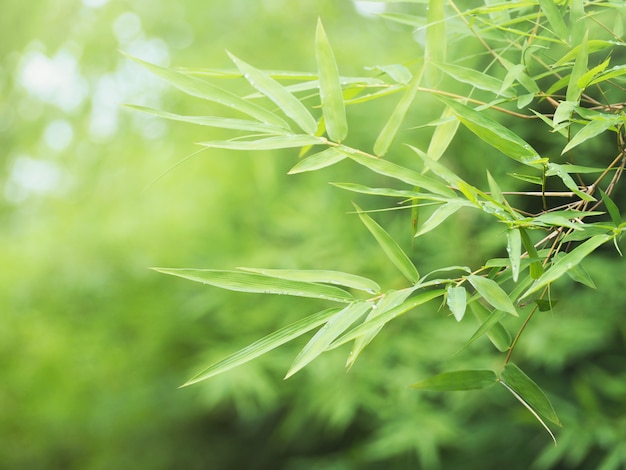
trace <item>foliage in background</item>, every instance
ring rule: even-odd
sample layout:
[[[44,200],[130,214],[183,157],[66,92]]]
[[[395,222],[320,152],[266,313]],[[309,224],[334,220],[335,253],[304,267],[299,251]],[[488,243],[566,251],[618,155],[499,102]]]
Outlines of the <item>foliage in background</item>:
[[[347,375],[342,370],[346,349],[330,350],[284,383],[276,382],[308,339],[303,337],[256,360],[190,388],[176,389],[198,366],[218,360],[258,338],[328,306],[326,300],[230,293],[172,281],[145,270],[145,266],[261,266],[348,271],[378,280],[385,290],[407,285],[355,216],[345,217],[353,199],[364,208],[389,208],[389,197],[354,194],[325,184],[328,179],[401,189],[402,184],[344,159],[327,170],[284,176],[294,164],[295,151],[258,151],[253,155],[213,149],[151,182],[193,148],[187,142],[230,139],[229,131],[188,126],[122,110],[117,104],[131,102],[184,115],[215,115],[220,109],[165,87],[118,53],[120,49],[150,62],[209,65],[234,71],[224,49],[255,66],[315,71],[316,63],[312,40],[318,15],[322,17],[341,75],[391,80],[375,73],[392,73],[401,84],[407,77],[396,62],[415,72],[414,56],[422,56],[424,4],[387,4],[383,19],[359,17],[349,2],[235,1],[213,6],[204,2],[120,2],[51,0],[37,4],[9,2],[0,18],[6,36],[0,48],[0,136],[2,140],[2,260],[0,356],[5,366],[0,373],[0,464],[10,468],[169,468],[173,466],[229,468],[382,468],[449,467],[566,468],[595,467],[618,468],[622,455],[624,384],[623,264],[608,245],[584,263],[598,290],[582,289],[564,279],[553,285],[555,311],[536,314],[515,350],[515,362],[547,392],[563,423],[557,448],[539,430],[531,415],[497,387],[464,394],[415,393],[406,384],[448,370],[501,369],[502,362],[483,337],[455,355],[479,325],[468,318],[457,324],[437,301],[388,323]],[[369,214],[397,240],[423,273],[463,260],[477,269],[485,258],[505,257],[501,224],[490,224],[482,212],[462,209],[435,230],[420,236],[410,250],[410,217],[407,211]],[[509,161],[476,140],[461,126],[442,161],[476,187],[488,186],[484,169],[473,162],[487,158],[490,173],[498,180],[511,170]],[[370,149],[401,95],[397,94],[346,108],[350,147]],[[408,111],[396,140],[427,150],[432,128],[409,129],[439,119],[442,104],[430,94],[418,93],[419,102]],[[557,155],[567,141],[556,142],[524,123],[495,112],[497,118],[543,154]],[[603,156],[614,144],[610,131],[583,144],[586,155]],[[386,158],[417,170],[414,151],[394,143]],[[624,21],[622,8],[592,17],[604,23]],[[467,85],[442,76],[448,91],[465,95]],[[240,78],[227,86],[243,96],[254,91]],[[502,321],[515,332],[522,320],[507,314]],[[625,194],[618,184],[611,198],[622,208]],[[523,191],[525,182],[509,179],[507,187]],[[610,65],[619,64],[622,56],[617,45]],[[363,65],[377,64],[376,71],[363,70]]]

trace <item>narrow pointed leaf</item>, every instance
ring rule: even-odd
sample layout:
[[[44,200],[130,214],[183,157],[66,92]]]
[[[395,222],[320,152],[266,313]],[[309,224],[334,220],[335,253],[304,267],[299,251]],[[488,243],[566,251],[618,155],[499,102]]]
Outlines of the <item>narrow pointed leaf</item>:
[[[454,100],[439,96],[437,97],[451,108],[463,124],[471,131],[484,141],[508,156],[522,163],[535,166],[543,161],[537,152],[526,142],[516,134],[496,121],[488,117],[484,114],[474,109]]]
[[[507,250],[511,264],[512,277],[514,282],[518,282],[517,281],[519,277],[521,258],[521,237],[519,229],[514,228],[507,231]]]
[[[229,53],[231,59],[243,74],[253,87],[266,96],[271,100],[307,134],[315,134],[317,127],[316,121],[303,104],[282,85],[265,72],[257,69]]]
[[[288,174],[294,174],[318,170],[332,165],[348,157],[343,153],[331,147],[323,151],[307,157],[301,160],[289,170]]]
[[[364,213],[355,203],[355,207],[361,220],[377,241],[385,253],[391,261],[410,282],[415,283],[419,280],[419,274],[415,266],[409,258],[392,237],[378,224],[368,215]]]
[[[453,314],[456,320],[460,322],[463,318],[466,310],[467,300],[467,294],[465,288],[461,286],[454,286],[447,289],[447,297],[446,301],[448,306],[450,310]]]
[[[343,95],[337,66],[333,52],[323,27],[321,20],[318,19],[315,42],[316,57],[319,77],[320,93],[323,114],[328,134],[331,139],[336,142],[341,142],[346,138],[348,131]]]
[[[556,36],[565,42],[569,37],[569,30],[563,19],[563,15],[559,10],[554,0],[539,0],[539,4],[551,27]]]
[[[584,242],[573,250],[557,260],[540,278],[536,280],[530,288],[523,294],[522,299],[550,284],[561,277],[569,270],[581,262],[598,247],[612,239],[612,235],[603,234],[601,235],[596,235]]]
[[[255,359],[280,346],[300,336],[321,325],[341,310],[333,307],[332,309],[327,309],[309,316],[278,330],[271,334],[255,342],[220,361],[210,366],[188,380],[183,386],[191,385],[210,378],[234,368]]]
[[[418,230],[414,236],[417,237],[431,231],[442,223],[461,208],[465,206],[470,206],[472,205],[462,200],[453,200],[437,208]]]
[[[257,133],[274,134],[285,134],[288,132],[283,128],[259,122],[237,119],[208,116],[184,116],[146,107],[134,105],[125,105],[125,107],[143,112],[167,119],[177,121],[200,125],[209,127],[249,131]]]
[[[578,46],[583,40],[585,32],[585,23],[584,0],[571,0],[570,8],[569,23],[570,21],[569,29],[571,32],[571,46]]]
[[[443,184],[427,176],[425,176],[408,168],[395,164],[389,161],[365,156],[354,152],[350,152],[346,154],[356,162],[368,168],[376,173],[394,178],[414,186],[442,196],[454,198],[456,196],[455,192]]]
[[[465,83],[469,84],[476,88],[489,91],[495,94],[510,97],[516,96],[508,89],[503,89],[503,82],[496,78],[471,68],[464,67],[452,64],[435,63],[434,65],[456,80]]]
[[[290,129],[285,121],[276,115],[257,105],[244,100],[236,95],[230,92],[203,80],[169,69],[152,64],[130,56],[126,56],[146,68],[151,72],[187,94],[221,104],[249,115],[267,124],[286,129]]]
[[[427,150],[427,154],[430,159],[437,161],[444,154],[457,132],[460,122],[455,116],[450,107],[446,107],[441,116],[441,120],[444,121],[436,126],[432,136]]]
[[[237,140],[215,141],[199,142],[198,144],[205,147],[235,150],[267,150],[288,148],[301,147],[311,145],[319,145],[324,143],[323,139],[309,135],[300,135],[289,134],[281,136],[269,137],[256,140]]]
[[[470,309],[474,315],[480,322],[480,326],[465,344],[462,349],[466,348],[479,338],[486,334],[493,345],[501,352],[507,351],[510,347],[511,343],[511,337],[509,333],[500,322],[505,313],[501,310],[496,309],[490,312],[482,305],[476,301],[469,304]]]
[[[537,414],[559,426],[562,425],[552,405],[547,397],[540,387],[521,370],[518,366],[513,363],[508,363],[501,374],[501,379],[510,387],[523,398],[526,403],[531,406]]]
[[[622,222],[620,211],[618,207],[602,189],[600,189],[601,196],[607,210],[610,216],[612,221],[615,226],[619,226]]]
[[[578,104],[583,90],[577,83],[587,70],[588,57],[587,34],[585,34],[581,43],[579,52],[576,56],[576,58],[570,77],[566,94],[566,101]]]
[[[353,302],[330,318],[326,324],[315,334],[298,355],[294,361],[284,379],[289,378],[323,353],[332,342],[371,308],[372,304],[369,302]]]
[[[618,116],[615,120],[595,120],[588,123],[575,135],[562,151],[561,154],[563,154],[586,141],[602,133],[617,124],[621,120]]]
[[[168,268],[151,268],[156,271],[175,276],[229,290],[243,292],[272,294],[296,296],[316,298],[346,303],[351,302],[355,299],[349,292],[334,286],[299,281],[289,280],[248,272],[204,269]]]
[[[444,6],[445,2],[441,0],[429,0],[428,4],[426,34],[425,57],[428,62],[445,63],[446,59],[447,45],[446,22],[445,24],[446,16]],[[440,79],[441,73],[431,67],[428,71],[430,84],[434,86]]]
[[[484,277],[473,275],[466,277],[472,285],[481,296],[491,305],[497,309],[501,310],[515,316],[519,316],[514,306],[507,293],[493,280]]]
[[[388,150],[397,134],[410,106],[414,99],[422,77],[423,68],[414,76],[379,135],[376,140],[374,146],[374,153],[379,156],[383,156]]]
[[[489,370],[465,370],[443,373],[425,380],[412,384],[411,387],[418,390],[439,391],[462,391],[480,389],[485,388],[497,383],[498,379],[495,373]]]
[[[583,200],[588,201],[595,201],[596,199],[592,196],[580,190],[576,182],[570,175],[568,171],[566,166],[550,162],[548,165],[548,171],[545,173],[549,176],[555,175],[559,177],[563,182],[568,189],[574,193]]]
[[[530,259],[533,260],[530,265],[530,277],[533,279],[538,279],[544,272],[542,263],[538,261],[539,257],[538,253],[529,236],[526,230],[522,228],[518,228],[524,248],[527,252]]]
[[[364,291],[371,293],[379,293],[381,290],[380,286],[372,280],[354,274],[336,271],[322,270],[297,270],[275,269],[241,267],[237,269],[267,276],[290,280],[308,282],[338,285]]]

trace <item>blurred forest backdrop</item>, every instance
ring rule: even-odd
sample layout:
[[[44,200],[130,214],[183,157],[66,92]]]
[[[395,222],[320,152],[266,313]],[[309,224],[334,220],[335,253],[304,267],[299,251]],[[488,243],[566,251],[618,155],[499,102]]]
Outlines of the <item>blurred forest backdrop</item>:
[[[207,129],[168,122],[122,108],[124,102],[193,113],[191,101],[121,55],[120,51],[163,65],[231,68],[225,49],[262,68],[315,70],[313,40],[317,16],[322,18],[343,74],[361,75],[365,66],[407,62],[422,51],[410,29],[361,12],[349,0],[286,1],[43,0],[32,2],[7,1],[0,15],[0,264],[0,467],[13,469],[214,468],[350,469],[355,468],[619,468],[626,459],[626,308],[624,262],[608,248],[584,264],[599,287],[594,292],[563,281],[554,287],[561,303],[533,325],[517,349],[518,359],[549,394],[564,424],[557,448],[528,412],[497,391],[446,395],[412,392],[407,385],[451,366],[489,363],[489,349],[479,341],[463,359],[453,356],[475,326],[453,322],[434,307],[396,322],[372,344],[349,375],[343,371],[343,351],[327,355],[287,382],[281,379],[298,347],[286,346],[260,360],[185,390],[176,388],[203,367],[287,323],[320,309],[313,301],[229,293],[151,272],[149,266],[231,268],[237,266],[343,270],[393,280],[396,274],[351,211],[352,195],[329,186],[327,172],[286,176],[298,156],[292,151],[244,153],[208,150],[157,178],[197,149],[192,142],[207,140]],[[498,254],[493,232],[478,230],[480,218],[449,225],[446,240],[425,237],[414,254],[426,266]],[[384,105],[351,109],[353,137],[370,145],[381,124],[375,117],[394,108],[395,98]],[[484,148],[466,148],[461,132],[453,145],[462,150],[455,164],[468,173],[477,154],[486,159]],[[410,220],[396,213],[383,216],[387,227],[399,238],[410,239]],[[342,181],[360,170],[343,163],[333,168],[332,181]],[[420,130],[403,133],[403,142],[421,142]],[[494,159],[492,173],[505,173],[507,161]],[[613,198],[623,207],[626,193],[621,188]],[[375,178],[364,170],[360,181]],[[412,112],[429,113],[427,105]],[[214,140],[221,131],[209,130]]]

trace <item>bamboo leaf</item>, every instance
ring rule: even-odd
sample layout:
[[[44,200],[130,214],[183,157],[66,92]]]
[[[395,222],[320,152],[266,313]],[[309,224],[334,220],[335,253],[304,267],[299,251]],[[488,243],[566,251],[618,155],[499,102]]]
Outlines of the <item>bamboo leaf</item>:
[[[255,342],[218,362],[213,364],[188,380],[182,387],[191,385],[225,372],[259,357],[276,348],[298,337],[319,326],[338,313],[341,309],[335,308],[324,310],[304,318],[276,331],[269,335]]]
[[[346,303],[351,302],[355,299],[349,292],[334,286],[277,278],[249,272],[203,269],[173,268],[151,268],[156,271],[175,276],[229,290],[242,292],[272,294],[317,298]]]
[[[362,302],[353,302],[330,318],[326,324],[314,335],[301,351],[295,359],[285,377],[286,379],[292,376],[324,352],[331,343],[348,328],[371,308],[372,304],[364,301]]]
[[[265,72],[258,69],[237,58],[229,52],[228,55],[252,86],[269,98],[307,134],[315,134],[317,127],[316,121],[303,104],[282,85]]]
[[[373,294],[381,292],[380,286],[374,281],[354,274],[336,271],[324,270],[295,270],[240,267],[238,269],[267,276],[290,280],[317,283],[338,285],[364,291]]]
[[[318,170],[332,165],[346,158],[345,154],[337,150],[333,146],[321,152],[316,153],[301,160],[289,170],[288,174],[294,174]]]
[[[423,68],[413,78],[395,108],[376,140],[374,146],[374,153],[379,156],[383,156],[388,150],[396,136],[410,106],[414,99],[422,77]]]
[[[584,242],[573,250],[557,260],[540,278],[536,280],[530,288],[524,293],[520,299],[522,299],[550,284],[562,276],[573,267],[577,265],[581,262],[598,247],[612,239],[612,235],[603,234],[601,235],[596,235]]]
[[[248,102],[230,92],[203,80],[169,69],[126,55],[130,59],[143,66],[151,72],[187,94],[210,101],[218,103],[244,113],[259,120],[260,121],[270,125],[288,130],[289,126],[284,120],[267,110],[253,103]]]
[[[406,254],[392,237],[378,224],[368,215],[361,210],[355,203],[354,205],[361,220],[377,241],[389,259],[400,271],[408,280],[415,284],[419,279],[419,274],[415,266]]]
[[[508,363],[501,374],[501,379],[523,399],[538,414],[544,418],[559,426],[562,425],[552,405],[547,397],[540,387],[525,374],[518,366],[513,363]]]
[[[514,228],[507,231],[507,250],[511,264],[512,277],[514,282],[518,282],[517,281],[519,277],[521,258],[521,237],[519,229]]]
[[[456,319],[459,323],[463,318],[466,310],[467,300],[467,296],[465,288],[462,286],[453,286],[448,288],[447,293],[446,301],[448,306]]]
[[[541,8],[552,28],[556,36],[565,42],[569,37],[569,30],[564,21],[562,13],[559,10],[554,0],[539,0],[539,4]]]
[[[480,389],[485,388],[497,383],[498,379],[495,373],[489,370],[465,370],[443,373],[425,380],[412,384],[411,388],[420,390],[437,391],[462,391]]]
[[[268,134],[285,134],[288,132],[283,128],[254,121],[226,118],[207,116],[184,116],[163,111],[147,107],[126,104],[125,107],[157,116],[161,118],[205,126],[209,127],[249,131]]]
[[[569,20],[570,23],[569,28],[571,32],[571,41],[572,46],[578,46],[583,40],[585,32],[585,25],[584,21],[585,17],[584,6],[583,0],[571,0]]]
[[[425,57],[428,62],[445,63],[446,59],[447,39],[445,17],[444,1],[440,0],[429,0],[427,15],[426,34]],[[441,73],[430,68],[428,72],[431,85],[435,85],[440,78]]]
[[[444,154],[457,132],[460,122],[455,116],[451,108],[446,106],[441,116],[441,123],[436,126],[432,136],[427,150],[427,154],[430,159],[436,161]]]
[[[348,129],[341,85],[337,66],[333,52],[320,19],[318,19],[315,42],[316,57],[318,70],[321,102],[323,114],[328,134],[331,139],[336,142],[341,142],[347,137]]]
[[[389,161],[367,156],[354,152],[347,152],[347,155],[356,162],[368,168],[376,173],[394,178],[416,187],[423,189],[442,196],[454,198],[457,195],[453,191],[443,184],[433,179],[423,175],[405,167],[400,166]]]
[[[500,80],[494,77],[473,69],[452,64],[436,63],[434,65],[459,82],[466,83],[474,87],[482,90],[489,91],[497,95],[500,95],[511,98],[515,95],[508,89],[503,89],[503,82]]]
[[[578,104],[583,90],[578,84],[578,82],[587,70],[588,56],[587,38],[588,34],[586,33],[580,45],[580,49],[575,61],[570,77],[566,94],[566,101]]]
[[[508,156],[524,164],[535,166],[542,163],[544,161],[532,147],[519,136],[501,124],[478,111],[472,108],[458,102],[444,97],[438,96],[439,99],[452,108],[454,112],[463,124],[471,131],[484,141]]]
[[[602,199],[614,225],[617,227],[622,223],[621,215],[620,211],[618,207],[602,189],[599,189]]]
[[[533,260],[530,265],[530,277],[533,279],[538,279],[543,273],[543,265],[539,260],[539,256],[537,251],[530,238],[526,230],[522,228],[518,228],[524,248],[527,252],[530,259]]]
[[[417,237],[426,233],[432,230],[442,223],[461,208],[465,206],[473,207],[472,205],[466,201],[460,199],[451,201],[438,207],[424,223],[420,229],[416,232],[414,236]]]
[[[570,176],[568,170],[567,166],[561,165],[551,162],[547,164],[548,170],[545,175],[549,176],[556,175],[561,179],[567,188],[578,196],[583,200],[588,201],[593,201],[597,200],[590,195],[580,190],[574,179]]]
[[[600,119],[589,122],[575,135],[562,151],[561,154],[563,154],[586,141],[600,134],[619,123],[621,117],[616,117],[615,119],[609,120]]]
[[[462,349],[466,348],[479,338],[486,334],[493,345],[501,352],[507,351],[511,345],[511,337],[509,333],[500,322],[505,313],[501,310],[496,309],[490,312],[482,305],[478,301],[469,303],[470,309],[480,323],[480,326],[465,344]]]
[[[205,147],[235,150],[266,150],[290,148],[324,144],[324,142],[321,138],[309,135],[300,135],[289,134],[281,136],[269,137],[256,140],[237,140],[215,141],[199,142],[198,144]]]
[[[497,309],[504,311],[514,316],[518,316],[517,312],[507,293],[493,280],[481,276],[471,275],[467,277],[467,279],[481,296],[491,305]]]

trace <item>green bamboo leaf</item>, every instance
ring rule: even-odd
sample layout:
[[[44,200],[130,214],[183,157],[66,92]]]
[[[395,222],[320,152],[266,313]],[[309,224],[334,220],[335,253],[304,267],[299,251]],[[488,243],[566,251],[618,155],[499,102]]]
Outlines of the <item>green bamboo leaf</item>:
[[[540,88],[532,78],[527,74],[525,65],[520,63],[515,64],[507,60],[503,57],[500,57],[500,62],[504,65],[507,70],[507,75],[503,82],[503,88],[508,89],[511,85],[513,81],[519,82],[529,93],[534,95],[540,92]],[[502,93],[505,90],[501,90]]]
[[[459,322],[463,319],[466,310],[467,300],[467,294],[465,288],[462,286],[452,286],[448,288],[447,293],[446,301],[448,306],[450,310],[453,314],[456,320]]]
[[[378,71],[385,73],[395,81],[402,84],[406,85],[411,81],[412,75],[410,71],[406,66],[399,64],[391,64],[387,65],[379,65],[372,67],[366,67],[367,70],[371,70]]]
[[[561,165],[554,163],[550,162],[547,166],[548,169],[546,173],[547,176],[551,176],[555,175],[559,177],[563,182],[567,188],[583,200],[588,201],[596,201],[596,199],[590,195],[584,192],[579,189],[577,184],[574,179],[570,176],[568,171],[567,166]]]
[[[485,388],[497,383],[498,379],[495,373],[489,370],[465,370],[443,373],[425,380],[412,384],[411,388],[420,390],[437,391],[462,391],[480,389]]]
[[[585,89],[594,78],[602,73],[608,66],[610,62],[611,58],[609,57],[603,62],[584,73],[578,80],[577,84],[581,89]]]
[[[518,282],[517,281],[519,277],[521,258],[521,237],[519,229],[515,228],[507,230],[507,250],[511,263],[512,277],[514,282]]]
[[[497,309],[501,310],[514,316],[519,316],[514,306],[507,293],[493,280],[481,276],[471,275],[467,277],[467,279],[481,296],[491,305]]]
[[[210,101],[218,103],[244,113],[259,120],[267,124],[288,130],[289,126],[284,120],[267,110],[253,103],[246,101],[232,93],[203,80],[169,69],[126,55],[130,59],[136,62],[146,68],[151,72],[187,94]]]
[[[621,215],[620,211],[618,207],[602,189],[599,189],[602,199],[614,225],[617,227],[622,223]]]
[[[455,116],[451,108],[446,106],[441,116],[441,123],[436,126],[432,136],[427,150],[427,154],[430,159],[436,161],[444,154],[457,132],[460,122]]]
[[[398,165],[386,160],[370,157],[354,152],[346,152],[349,157],[356,162],[368,168],[376,173],[394,178],[416,187],[420,188],[445,197],[456,198],[456,193],[440,182],[409,169]]]
[[[414,236],[417,237],[431,231],[442,223],[461,208],[465,206],[473,207],[471,204],[464,200],[459,199],[457,200],[453,200],[438,207],[424,223]]]
[[[588,52],[587,41],[588,33],[586,33],[580,45],[580,49],[575,61],[570,77],[566,94],[566,101],[578,104],[583,91],[583,89],[577,84],[587,70],[588,56]]]
[[[579,264],[591,253],[600,246],[613,238],[611,235],[605,234],[600,235],[595,235],[564,256],[558,259],[540,278],[536,280],[530,288],[524,293],[520,299],[522,299],[550,284],[562,276],[573,267]]]
[[[508,362],[501,374],[501,379],[523,399],[538,414],[544,418],[561,427],[562,425],[552,405],[547,397],[540,387],[521,370],[516,364]]]
[[[330,318],[326,324],[314,335],[301,351],[295,359],[285,377],[286,380],[307,365],[325,351],[332,342],[372,307],[370,302],[362,301],[364,302],[353,302]]]
[[[282,85],[265,72],[258,69],[237,58],[229,52],[228,55],[252,86],[271,100],[307,134],[315,134],[317,127],[316,121],[303,104]]]
[[[341,85],[337,66],[333,52],[320,19],[318,19],[315,42],[316,57],[318,70],[321,102],[323,114],[328,134],[333,141],[340,142],[346,138],[348,129]]]
[[[368,314],[364,322],[364,324],[383,314],[403,304],[412,292],[412,289],[404,289],[399,291],[393,290],[385,293]],[[375,337],[381,330],[384,325],[380,325],[379,327],[371,330],[354,340],[354,344],[346,362],[346,370],[350,370],[363,350]]]
[[[276,331],[269,335],[255,342],[218,362],[213,364],[188,380],[182,387],[188,386],[210,378],[225,372],[259,357],[276,348],[304,334],[326,322],[341,310],[337,308],[333,308],[324,310],[304,318]]]
[[[563,154],[586,141],[600,134],[619,123],[622,118],[618,116],[613,119],[609,120],[600,119],[589,122],[574,136],[561,152]]]
[[[336,271],[324,270],[295,270],[240,267],[238,269],[267,276],[290,280],[317,283],[338,285],[368,292],[373,294],[380,293],[381,289],[379,285],[374,281],[354,274]]]
[[[572,267],[567,271],[567,275],[573,280],[593,289],[596,289],[597,287],[595,283],[588,273],[581,264]],[[558,253],[555,257],[555,261],[566,255],[562,253]]]
[[[337,150],[333,146],[321,152],[316,153],[301,160],[289,170],[288,174],[295,174],[305,172],[318,170],[332,165],[346,158],[345,154]]]
[[[409,281],[415,284],[419,279],[419,274],[415,266],[406,254],[392,237],[378,224],[368,215],[361,210],[355,203],[354,205],[361,220],[377,241],[385,253],[391,261]]]
[[[484,141],[508,156],[524,164],[536,166],[545,162],[532,147],[519,136],[501,124],[478,111],[454,100],[439,96],[437,97],[451,108],[463,124],[471,131]]]
[[[374,146],[374,153],[379,156],[383,156],[387,152],[399,130],[409,108],[415,97],[421,81],[423,71],[423,67],[413,78],[395,108],[376,140]]]
[[[161,118],[205,126],[217,128],[251,131],[256,133],[273,134],[285,134],[288,132],[283,128],[254,121],[226,118],[207,116],[184,116],[163,111],[147,107],[126,104],[125,107],[157,116]]]
[[[426,34],[425,57],[428,62],[445,63],[446,59],[447,45],[446,22],[445,24],[446,16],[444,6],[445,2],[441,0],[430,0],[428,4],[427,17]],[[435,85],[439,81],[441,74],[439,71],[429,68],[428,72],[431,85]]]
[[[432,195],[409,190],[399,190],[391,188],[374,188],[352,183],[335,183],[331,182],[330,184],[337,187],[345,190],[364,194],[382,196],[397,197],[406,199],[407,198],[418,198],[429,201],[445,202],[449,199],[442,196],[434,196]]]
[[[205,147],[235,150],[267,150],[288,148],[301,147],[311,145],[318,145],[326,143],[321,138],[309,135],[301,135],[287,134],[282,136],[268,137],[256,140],[237,140],[215,141],[199,142],[198,144]]]
[[[508,89],[503,89],[503,82],[500,80],[494,77],[473,69],[452,64],[434,63],[435,66],[459,82],[466,83],[474,87],[482,90],[489,91],[495,94],[510,98],[515,95]]]
[[[366,321],[352,329],[332,343],[328,349],[333,349],[372,332],[377,332],[385,325],[399,316],[404,314],[425,303],[436,298],[445,295],[444,289],[436,289],[438,290],[427,291],[410,298],[398,306],[383,312],[379,315]]]
[[[594,85],[626,74],[626,65],[616,65],[599,76],[595,78],[588,83],[588,86]]]
[[[542,263],[539,260],[539,255],[526,230],[520,227],[518,228],[524,248],[528,254],[529,258],[533,260],[530,265],[530,277],[533,279],[538,279],[544,272]]]
[[[487,175],[489,187],[490,188],[491,196],[496,202],[500,203],[504,203],[504,198],[501,189],[497,183],[488,170],[487,171]]]
[[[500,322],[505,313],[501,310],[496,309],[490,312],[482,305],[478,302],[469,302],[470,309],[480,323],[480,326],[465,344],[462,349],[466,348],[479,338],[486,334],[491,342],[499,351],[503,352],[509,350],[512,341],[509,333]]]
[[[451,186],[454,187],[459,187],[464,181],[446,166],[431,158],[425,153],[419,149],[411,145],[407,145],[410,149],[414,151],[423,162],[425,166]]]
[[[569,37],[569,30],[563,19],[563,14],[559,10],[554,0],[539,0],[539,4],[556,36],[565,42]]]
[[[346,303],[351,302],[355,299],[349,292],[334,286],[277,278],[249,272],[203,269],[171,268],[151,268],[156,271],[175,276],[229,290],[242,292],[287,295],[316,298]]]
[[[571,42],[572,46],[578,46],[583,40],[585,32],[585,23],[584,0],[571,0],[569,20],[569,28],[571,32]]]

